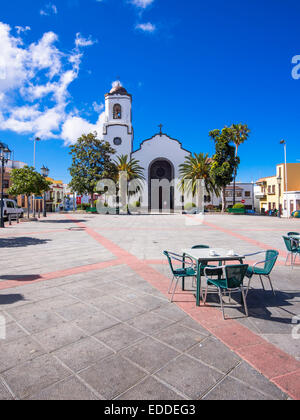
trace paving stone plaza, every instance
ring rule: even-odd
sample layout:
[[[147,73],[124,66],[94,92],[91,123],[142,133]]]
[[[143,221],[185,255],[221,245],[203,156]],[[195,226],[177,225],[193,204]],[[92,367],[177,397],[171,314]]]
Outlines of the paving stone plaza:
[[[285,264],[287,252],[282,238],[288,231],[300,231],[300,221],[266,217],[207,215],[201,223],[192,225],[184,215],[101,216],[70,213],[53,215],[36,222],[15,224],[0,231],[1,264],[0,287],[0,399],[57,399],[160,400],[269,399],[280,400],[300,398],[300,340],[297,323],[300,319],[300,258],[293,269]],[[244,254],[271,249],[279,250],[279,258],[272,275],[276,296],[270,291],[268,283],[264,292],[259,281],[254,281],[248,296],[249,317],[245,318],[238,294],[233,296],[232,306],[225,308],[229,319],[224,322],[217,295],[211,294],[206,305],[196,306],[192,282],[188,283],[185,292],[178,288],[173,305],[169,300],[168,290],[170,272],[163,250],[179,252],[196,244],[235,250]]]

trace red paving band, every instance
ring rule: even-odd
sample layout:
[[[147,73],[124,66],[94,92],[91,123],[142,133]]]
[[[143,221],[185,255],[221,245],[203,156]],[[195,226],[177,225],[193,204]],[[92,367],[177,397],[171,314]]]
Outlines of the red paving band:
[[[175,304],[228,347],[292,398],[300,400],[300,362],[236,321],[232,320],[224,321],[221,313],[218,309],[208,306],[196,307],[194,297],[185,292],[178,294]],[[0,286],[1,290],[52,279],[60,278],[119,265],[127,265],[142,278],[168,297],[168,287],[169,279],[150,266],[165,263],[160,260],[141,260],[92,229],[69,215],[65,216],[75,223],[100,244],[114,255],[116,259],[105,262],[63,270],[45,274],[39,276],[17,281],[1,281]],[[204,224],[214,229],[235,237],[243,241],[267,250],[267,245],[227,229],[205,222]],[[281,257],[286,257],[286,252],[280,251]]]

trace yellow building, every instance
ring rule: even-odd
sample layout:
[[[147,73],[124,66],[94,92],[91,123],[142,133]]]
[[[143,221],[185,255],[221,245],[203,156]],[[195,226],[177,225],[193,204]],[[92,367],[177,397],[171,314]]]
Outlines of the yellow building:
[[[276,175],[259,179],[256,184],[262,188],[260,192],[255,195],[260,201],[260,208],[262,212],[267,212],[271,210],[279,209],[282,215],[288,217],[296,210],[300,210],[300,163],[288,163],[285,171],[285,164],[276,165]]]
[[[54,212],[59,210],[59,209],[63,207],[64,199],[64,188],[63,181],[59,180],[55,180],[47,176],[46,180],[51,182],[50,190],[46,195],[46,203],[47,211],[50,211]]]

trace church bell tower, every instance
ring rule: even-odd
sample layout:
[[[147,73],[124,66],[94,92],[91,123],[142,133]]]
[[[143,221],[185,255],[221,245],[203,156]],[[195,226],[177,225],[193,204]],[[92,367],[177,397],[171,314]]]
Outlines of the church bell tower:
[[[120,82],[116,82],[110,92],[105,95],[105,122],[103,125],[103,139],[109,142],[116,151],[116,156],[124,155],[128,155],[129,159],[132,152],[133,142],[132,111],[132,97],[125,88],[121,86]]]

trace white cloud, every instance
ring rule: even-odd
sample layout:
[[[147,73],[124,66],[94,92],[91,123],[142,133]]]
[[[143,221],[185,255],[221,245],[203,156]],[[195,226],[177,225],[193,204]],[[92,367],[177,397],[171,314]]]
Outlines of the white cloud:
[[[75,43],[76,47],[85,47],[94,45],[94,44],[98,42],[93,40],[92,41],[91,37],[87,38],[84,37],[78,32],[76,35]]]
[[[24,47],[22,39],[12,36],[10,26],[0,22],[0,100],[1,104],[0,111],[0,130],[9,130],[19,134],[30,134],[44,138],[62,138],[71,143],[70,127],[63,125],[72,118],[74,114],[67,110],[69,103],[69,88],[72,82],[77,79],[83,54],[80,47],[85,46],[84,43],[78,44],[75,49],[68,53],[60,51],[56,46],[58,39],[57,35],[52,32],[45,33],[40,40]]]
[[[87,134],[93,132],[97,132],[100,139],[103,131],[103,124],[105,121],[105,112],[101,113],[95,125],[82,118],[77,116],[69,116],[66,120],[63,125],[61,137],[65,140],[65,145],[74,144],[79,137],[83,134]]]
[[[99,113],[103,111],[104,107],[105,107],[103,103],[99,104],[95,101],[94,103],[93,101],[93,108],[95,112]]]
[[[31,27],[29,26],[24,27],[20,26],[15,26],[15,28],[19,36],[22,32],[26,32],[31,30]]]
[[[40,10],[40,15],[45,16],[50,16],[52,14],[58,14],[58,10],[55,4],[49,3],[44,8]]]
[[[154,1],[155,0],[131,0],[130,3],[131,3],[137,7],[144,9],[151,5]]]
[[[137,24],[135,28],[144,32],[153,33],[155,30],[156,32],[156,26],[153,24],[149,22],[147,23]]]

